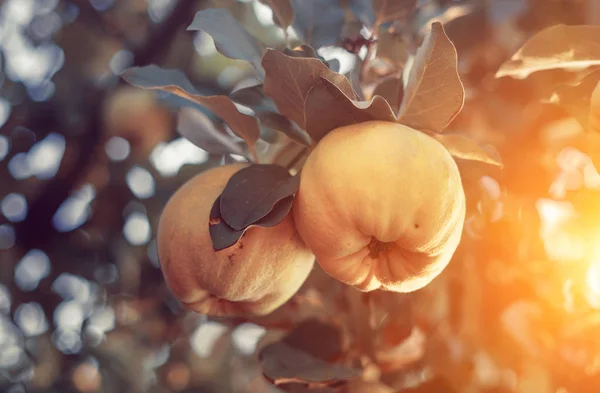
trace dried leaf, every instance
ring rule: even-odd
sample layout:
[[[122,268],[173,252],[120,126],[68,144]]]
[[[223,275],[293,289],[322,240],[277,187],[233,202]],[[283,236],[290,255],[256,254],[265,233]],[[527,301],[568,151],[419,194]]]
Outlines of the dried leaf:
[[[295,14],[295,18],[292,26],[300,38],[306,43],[316,48],[336,44],[341,36],[343,26],[345,22],[345,15],[337,0],[292,0],[292,4]]]
[[[410,71],[399,116],[399,122],[418,129],[427,129],[438,132],[443,130],[461,110],[464,104],[464,89],[457,70],[457,53],[452,43],[448,38],[441,23],[435,22],[415,56],[414,62]]]
[[[373,93],[373,97],[377,95],[382,97],[388,102],[394,113],[398,113],[401,104],[404,93],[404,87],[403,83],[402,78],[394,76],[386,78],[377,85]]]
[[[370,101],[355,101],[346,95],[332,83],[325,78],[321,78],[320,82],[314,85],[307,97],[305,110],[306,118],[306,130],[313,140],[317,142],[321,139],[329,132],[335,129],[343,126],[376,120],[395,122],[396,120],[394,113],[390,106],[382,97],[378,96],[373,97]]]
[[[331,364],[316,358],[300,350],[294,348],[282,342],[278,342],[267,346],[260,352],[259,357],[263,369],[263,373],[266,378],[277,385],[287,383],[314,383],[323,386],[334,385],[336,382],[349,380],[357,377],[361,374],[359,370],[348,368],[341,365]]]
[[[264,79],[265,73],[261,61],[264,49],[239,23],[226,8],[209,8],[197,12],[192,23],[187,28],[188,31],[203,31],[212,37],[215,43],[217,50],[222,54],[232,59],[246,60],[252,64],[258,73],[259,78]]]
[[[592,93],[590,103],[589,129],[590,132],[600,133],[600,83],[597,83]]]
[[[235,230],[232,228],[222,219],[220,209],[220,196],[215,201],[211,209],[209,220],[209,232],[213,245],[214,250],[217,251],[223,250],[236,244],[243,234],[245,230]]]
[[[257,120],[253,117],[239,112],[231,99],[226,96],[204,96],[199,93],[187,78],[181,71],[173,69],[164,69],[154,65],[150,65],[143,67],[134,67],[127,70],[121,75],[124,80],[130,84],[141,88],[162,90],[194,102],[207,108],[220,117],[228,124],[233,132],[242,139],[253,149],[260,135],[260,131]]]
[[[273,210],[276,203],[285,198],[292,196],[297,192],[299,185],[299,176],[292,176],[285,167],[269,164],[259,164],[249,166],[235,173],[228,182],[221,195],[220,209],[222,217],[229,226],[236,230],[240,230],[260,220]]]
[[[326,361],[332,361],[342,353],[342,338],[340,330],[333,325],[327,324],[315,319],[308,319],[297,325],[288,335],[284,337],[282,341],[286,344],[294,348],[301,350],[314,357]]]
[[[260,0],[260,2],[268,6],[272,9],[273,13],[273,19],[276,24],[281,27],[285,29],[293,23],[294,19],[294,11],[290,0]]]
[[[490,146],[483,147],[474,140],[464,135],[458,134],[432,134],[433,137],[445,146],[452,155],[461,159],[478,161],[489,164],[501,167],[503,166],[501,157],[497,151]]]
[[[291,57],[274,50],[268,50],[263,59],[263,65],[267,73],[264,84],[265,91],[274,101],[280,113],[297,123],[300,127],[305,128],[305,103],[309,91],[322,77],[332,82],[349,97],[354,98],[355,93],[346,77],[332,71],[319,60],[311,58],[301,58]]]
[[[177,117],[177,129],[178,133],[200,148],[210,153],[219,154],[231,153],[236,155],[245,156],[244,148],[237,142],[227,135],[219,131],[205,114],[193,108],[185,107],[180,110]]]
[[[534,72],[559,69],[571,71],[582,71],[592,66],[600,66],[600,27],[583,25],[575,26],[569,26],[562,24],[558,24],[540,31],[527,41],[513,56],[510,60],[504,63],[496,73],[497,78],[507,76],[519,79],[524,79]]]

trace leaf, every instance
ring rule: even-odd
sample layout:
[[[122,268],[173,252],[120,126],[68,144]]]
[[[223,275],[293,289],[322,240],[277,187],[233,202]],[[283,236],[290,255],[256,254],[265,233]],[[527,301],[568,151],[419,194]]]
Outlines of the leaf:
[[[299,176],[293,176],[289,174],[288,170],[281,166],[270,164],[258,164],[249,166],[237,172],[231,177],[221,195],[220,209],[222,217],[227,224],[236,230],[240,230],[258,221],[271,212],[278,201],[293,195],[297,192],[299,185]]]
[[[209,220],[209,232],[213,245],[214,250],[217,251],[223,250],[236,244],[243,234],[245,230],[235,230],[228,225],[221,217],[220,206],[221,197],[219,196],[215,201],[211,209]]]
[[[330,131],[343,126],[376,120],[395,122],[396,118],[390,106],[382,97],[378,96],[373,97],[370,101],[355,101],[351,99],[327,79],[323,78],[310,91],[307,98],[305,111],[306,117],[306,131],[316,143],[325,136]]]
[[[216,154],[221,154],[230,153],[238,155],[245,156],[244,149],[235,141],[227,135],[219,131],[208,117],[201,112],[192,108],[186,107],[180,110],[177,116],[177,129],[178,133],[200,148],[208,152]]]
[[[400,18],[408,15],[414,11],[417,4],[417,0],[372,0],[375,16],[378,23],[380,24]]]
[[[555,87],[553,96],[550,98],[549,102],[557,104],[565,109],[586,129],[590,126],[591,117],[593,114],[592,108],[594,107],[593,93],[600,79],[600,70],[597,70],[584,77],[578,85],[563,85]]]
[[[431,136],[433,137],[445,146],[452,155],[461,159],[478,161],[489,164],[501,167],[503,166],[501,157],[497,151],[490,146],[485,148],[481,146],[474,140],[464,135],[456,134],[432,134]]]
[[[240,104],[251,108],[257,115],[262,124],[267,127],[282,132],[291,139],[298,143],[309,146],[311,144],[311,140],[308,134],[291,122],[290,120],[278,113],[278,109],[272,99],[265,95],[264,88],[262,84],[239,89],[230,95],[233,101]]]
[[[393,76],[386,78],[377,85],[373,93],[373,96],[377,95],[382,97],[388,102],[394,113],[397,113],[400,107],[402,100],[404,92],[404,87],[402,79],[400,77]]]
[[[315,58],[320,60],[329,68],[334,72],[338,72],[340,65],[338,60],[334,59],[327,61],[314,50],[310,45],[303,44],[298,47],[291,50],[287,48],[283,49],[283,53],[291,57]]]
[[[600,133],[600,83],[597,83],[592,93],[590,103],[589,129],[589,131],[596,133]]]
[[[388,31],[388,29],[381,29],[378,36],[377,43],[377,57],[386,61],[399,68],[404,67],[408,59],[409,53],[408,48],[408,44],[401,35]]]
[[[272,227],[280,223],[289,213],[293,204],[294,197],[287,197],[282,199],[276,203],[268,214],[256,222],[240,230],[236,230],[229,226],[222,217],[220,209],[221,199],[220,195],[215,201],[211,210],[209,222],[209,231],[215,252],[222,250],[235,245],[243,235],[245,231],[254,226],[265,227]]]
[[[415,55],[414,62],[410,71],[399,116],[399,122],[417,129],[427,129],[438,132],[443,130],[461,110],[464,104],[464,89],[457,70],[457,53],[452,43],[448,38],[441,23],[435,22]]]
[[[380,24],[401,18],[410,14],[415,10],[417,4],[417,0],[372,0],[376,19],[376,21]]]
[[[357,377],[361,374],[359,370],[348,368],[341,365],[331,364],[316,358],[300,350],[294,348],[282,342],[278,342],[273,344],[269,344],[260,351],[259,358],[262,365],[264,376],[277,385],[285,383],[318,383],[322,386],[332,385],[339,381],[346,381]]]
[[[294,10],[291,3],[291,0],[260,0],[260,2],[268,6],[272,9],[273,13],[273,19],[276,24],[281,27],[285,29],[293,23],[294,19]]]
[[[342,338],[340,330],[335,326],[320,321],[316,319],[308,319],[299,324],[281,340],[286,344],[317,358],[326,361],[332,361],[342,353]]]
[[[212,37],[215,43],[217,50],[222,54],[232,59],[246,60],[252,64],[256,70],[260,79],[264,79],[265,74],[261,64],[261,61],[264,49],[239,23],[226,8],[209,8],[197,12],[192,23],[187,28],[188,31],[203,31]]]
[[[297,123],[300,127],[305,128],[305,116],[304,109],[307,96],[311,88],[323,77],[330,81],[348,96],[354,98],[355,93],[346,77],[332,71],[319,60],[311,58],[301,58],[291,57],[277,51],[269,49],[263,59],[263,65],[266,71],[264,86],[265,91],[274,101],[280,113]]]
[[[295,14],[295,18],[292,26],[300,38],[306,43],[316,48],[332,45],[337,43],[341,35],[343,26],[345,22],[345,15],[337,0],[292,0],[292,4]]]
[[[417,0],[350,0],[349,2],[350,8],[360,21],[366,24],[367,26],[380,25],[393,20],[401,18],[408,15],[414,11],[417,4]]]
[[[513,56],[510,60],[501,65],[496,74],[496,78],[507,76],[518,79],[524,79],[533,73],[542,71],[558,69],[572,71],[582,71],[589,67],[600,65],[600,26],[590,26],[582,25],[568,26],[561,23],[542,30],[529,39]]]
[[[181,71],[173,69],[164,69],[154,65],[142,67],[134,67],[127,70],[121,75],[124,80],[130,84],[141,88],[162,90],[189,100],[207,108],[220,117],[229,125],[231,129],[236,135],[244,140],[250,147],[253,151],[256,142],[260,135],[260,131],[257,120],[253,117],[239,112],[231,99],[226,96],[204,96],[199,93],[187,78]]]

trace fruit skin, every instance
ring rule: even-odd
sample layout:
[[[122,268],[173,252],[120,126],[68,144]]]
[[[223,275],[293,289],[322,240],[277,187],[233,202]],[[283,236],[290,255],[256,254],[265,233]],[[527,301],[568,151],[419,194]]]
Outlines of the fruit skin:
[[[218,252],[214,251],[208,228],[210,209],[231,176],[246,164],[231,164],[210,169],[195,176],[175,192],[164,208],[159,222],[157,238],[158,255],[165,280],[177,298],[188,308],[202,314],[217,316],[243,316],[268,314],[286,302],[297,292],[308,276],[314,265],[314,256],[302,241],[295,229],[292,215],[288,214],[285,219],[274,227],[250,227],[236,244]]]
[[[460,242],[466,211],[465,196],[458,167],[449,152],[439,142],[425,134],[400,124],[380,121],[371,121],[339,128],[328,133],[309,155],[302,170],[300,186],[293,208],[293,215],[300,235],[315,255],[320,266],[331,276],[362,291],[381,289],[398,292],[410,292],[420,289],[429,283],[446,267]]]

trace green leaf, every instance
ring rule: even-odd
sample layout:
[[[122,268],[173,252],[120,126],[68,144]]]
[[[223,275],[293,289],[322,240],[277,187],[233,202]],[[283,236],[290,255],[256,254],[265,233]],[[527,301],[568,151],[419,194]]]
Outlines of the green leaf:
[[[253,117],[239,112],[232,100],[226,96],[204,96],[199,93],[187,78],[181,71],[173,69],[164,69],[154,65],[150,65],[143,67],[134,67],[125,71],[121,76],[125,81],[134,86],[147,89],[158,89],[184,98],[207,108],[220,117],[228,124],[233,132],[247,143],[253,151],[256,142],[260,135],[260,129],[257,120]]]
[[[285,383],[310,383],[319,384],[323,386],[333,385],[340,381],[346,381],[357,377],[361,374],[359,370],[348,368],[341,365],[332,364],[316,358],[305,352],[292,347],[282,342],[278,342],[264,347],[259,354],[259,359],[262,365],[264,376],[273,383],[277,385]]]
[[[266,71],[264,86],[266,94],[272,97],[280,113],[284,115],[301,127],[305,129],[305,115],[304,110],[308,92],[321,78],[325,78],[335,85],[349,97],[355,98],[355,93],[347,78],[332,71],[319,60],[312,58],[300,58],[287,56],[279,51],[268,49],[263,59],[263,65]]]
[[[524,79],[536,72],[552,70],[582,71],[590,67],[600,65],[600,26],[573,25],[569,26],[562,24],[558,24],[540,31],[528,40],[524,44],[513,56],[510,60],[504,63],[496,73],[497,78],[507,76],[518,79]]]
[[[396,118],[390,106],[385,99],[379,96],[375,96],[369,101],[356,101],[347,96],[343,92],[327,79],[321,78],[320,82],[313,86],[307,97],[305,110],[306,118],[306,130],[313,140],[317,142],[323,138],[326,134],[335,129],[343,126],[376,120],[395,122]]]
[[[425,129],[438,132],[442,131],[462,109],[465,95],[463,86],[457,70],[457,51],[445,33],[442,24],[438,22],[434,22],[429,33],[416,53],[413,65],[410,71],[399,115],[399,122],[417,129]]]
[[[292,176],[284,167],[271,164],[259,164],[249,166],[235,173],[228,182],[221,195],[220,209],[223,220],[233,229],[240,230],[254,224],[269,214],[278,202],[295,194],[299,186],[299,176]]]
[[[232,59],[246,60],[252,64],[258,73],[259,78],[263,79],[265,74],[261,62],[264,51],[263,46],[256,41],[239,23],[226,8],[210,8],[199,11],[195,16],[193,21],[187,28],[188,31],[203,31],[212,37],[215,43],[217,50],[222,54]]]

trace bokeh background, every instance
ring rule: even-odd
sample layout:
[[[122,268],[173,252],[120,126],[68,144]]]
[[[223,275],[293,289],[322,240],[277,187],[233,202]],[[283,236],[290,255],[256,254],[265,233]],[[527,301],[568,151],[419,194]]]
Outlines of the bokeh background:
[[[192,175],[222,162],[223,157],[207,153],[180,136],[175,129],[176,102],[171,97],[130,87],[117,76],[127,67],[151,64],[181,69],[202,92],[219,95],[255,81],[250,65],[221,56],[206,33],[185,31],[195,12],[206,7],[226,7],[254,35],[273,47],[284,39],[268,7],[256,0],[3,0],[0,9],[0,390],[11,392],[278,392],[262,379],[255,351],[267,329],[254,323],[230,324],[185,311],[164,284],[156,255],[155,234],[161,208],[172,193]],[[600,177],[594,165],[593,144],[584,136],[584,128],[564,109],[541,100],[548,82],[541,78],[521,80],[493,76],[530,35],[555,24],[600,24],[600,0],[424,0],[412,23],[418,29],[434,19],[442,20],[458,51],[460,71],[468,95],[464,110],[451,126],[493,144],[503,157],[504,169],[469,166],[471,208],[462,245],[447,270],[426,289],[399,298],[396,312],[384,338],[393,348],[375,373],[378,378],[396,391],[566,393],[600,391]],[[324,58],[339,60],[342,74],[351,70],[362,49],[353,53],[340,46],[318,50]]]

